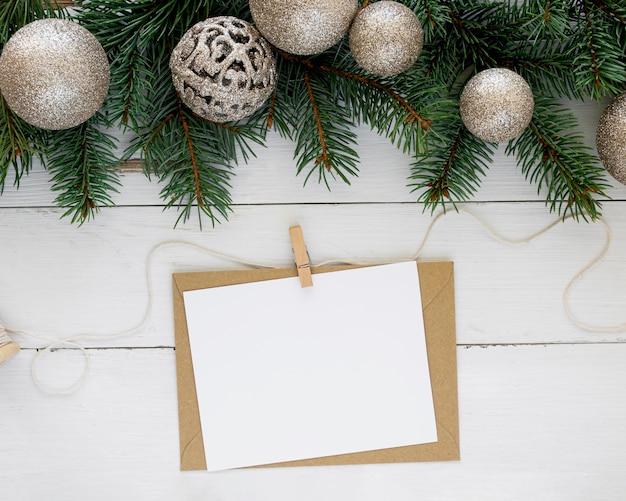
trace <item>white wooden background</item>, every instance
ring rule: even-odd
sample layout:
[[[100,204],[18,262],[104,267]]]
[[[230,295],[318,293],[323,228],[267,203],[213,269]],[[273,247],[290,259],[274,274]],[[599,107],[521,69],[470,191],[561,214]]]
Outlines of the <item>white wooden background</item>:
[[[575,327],[565,315],[561,298],[570,279],[603,249],[606,234],[600,224],[565,222],[532,243],[512,247],[493,240],[470,215],[450,213],[437,224],[420,259],[455,261],[461,462],[228,471],[219,473],[180,472],[171,290],[172,272],[242,268],[239,264],[177,245],[160,249],[153,259],[154,308],[145,329],[119,339],[84,340],[92,368],[82,388],[67,397],[43,393],[31,380],[31,361],[46,342],[15,335],[23,350],[0,368],[0,498],[4,500],[224,500],[228,501],[359,500],[626,500],[626,333],[590,333]],[[9,186],[0,198],[0,318],[6,325],[55,339],[83,332],[107,336],[140,322],[148,299],[144,270],[148,253],[159,243],[172,240],[190,242],[239,258],[277,266],[291,266],[288,226],[302,224],[312,260],[389,261],[407,258],[416,251],[431,220],[406,187],[409,160],[373,133],[361,130],[362,174],[349,188],[338,184],[330,192],[314,183],[302,189],[302,179],[294,177],[293,146],[275,136],[253,162],[238,167],[233,188],[235,211],[228,223],[199,232],[194,221],[173,230],[176,212],[163,212],[157,182],[150,183],[139,173],[125,173],[116,208],[103,210],[94,221],[78,228],[59,218],[62,211],[53,206],[48,174],[37,168],[17,191]],[[607,258],[572,291],[572,307],[582,321],[606,326],[626,322],[626,187],[614,183],[603,214],[614,235]],[[462,204],[507,238],[525,238],[556,219],[511,159],[499,154],[473,203]],[[64,387],[79,378],[84,362],[80,350],[64,348],[42,359],[37,370],[42,383]],[[574,103],[589,145],[594,147],[595,125],[603,107],[593,103]]]

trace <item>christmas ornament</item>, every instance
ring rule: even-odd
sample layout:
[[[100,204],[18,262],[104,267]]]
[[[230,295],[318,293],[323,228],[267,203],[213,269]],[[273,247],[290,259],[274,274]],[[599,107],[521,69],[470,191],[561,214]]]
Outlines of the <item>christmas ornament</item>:
[[[271,47],[252,25],[235,17],[223,16],[208,19],[198,23],[186,32],[172,52],[170,59],[170,66],[174,86],[182,100],[193,112],[202,117],[215,122],[224,122],[238,120],[250,115],[260,108],[273,91],[276,83],[276,61]]]
[[[17,115],[30,124],[41,128],[55,130],[72,128],[86,121],[100,108],[108,92],[110,71],[107,57],[100,43],[89,31],[72,21],[59,19],[43,19],[29,23],[13,34],[6,44],[0,58],[0,90],[9,106]]]
[[[604,111],[599,120],[596,133],[596,141],[598,154],[602,163],[609,173],[618,181],[623,184],[626,184],[626,93],[623,93],[614,99]]]
[[[269,42],[278,48],[286,52],[299,55],[312,55],[323,51],[335,45],[347,32],[358,8],[358,0],[250,0],[249,4],[252,17],[257,28]]]
[[[520,135],[529,124],[533,114],[534,106],[534,100],[532,92],[526,81],[516,73],[510,70],[502,68],[491,68],[483,71],[474,76],[466,85],[460,97],[460,113],[464,124],[474,135],[485,141],[492,142],[502,142],[511,140]]]
[[[392,76],[401,73],[409,68],[414,64],[422,50],[424,39],[423,29],[417,17],[411,9],[401,3],[383,0],[369,5],[356,16],[351,27],[349,37],[350,49],[354,58],[363,69],[378,76]]]

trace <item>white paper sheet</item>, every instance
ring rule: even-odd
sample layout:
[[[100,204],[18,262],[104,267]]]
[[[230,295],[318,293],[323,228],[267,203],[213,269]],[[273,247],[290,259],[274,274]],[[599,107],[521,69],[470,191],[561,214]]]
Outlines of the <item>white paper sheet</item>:
[[[300,288],[298,277],[185,292],[184,299],[208,470],[212,471],[437,441],[436,426],[426,351],[418,276],[415,262],[409,262],[314,275],[314,287]]]

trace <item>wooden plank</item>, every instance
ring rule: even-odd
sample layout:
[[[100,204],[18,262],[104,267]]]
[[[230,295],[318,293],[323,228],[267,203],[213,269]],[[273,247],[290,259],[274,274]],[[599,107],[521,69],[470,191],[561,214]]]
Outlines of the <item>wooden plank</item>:
[[[140,350],[97,350],[92,353],[92,371],[83,388],[69,397],[49,397],[31,386],[29,356],[19,356],[0,368],[0,443],[3,499],[89,499],[93,501],[116,499],[227,499],[231,501],[290,501],[303,498],[343,501],[347,499],[410,501],[421,499],[478,501],[512,499],[563,501],[598,499],[622,499],[626,486],[622,465],[626,462],[626,400],[623,393],[626,386],[626,344],[600,346],[538,346],[458,349],[459,367],[461,462],[234,471],[214,474],[179,472],[174,352],[170,349]],[[50,381],[63,381],[82,363],[76,350],[56,354],[43,369]]]
[[[359,147],[363,160],[359,176],[349,186],[340,181],[331,182],[331,191],[314,180],[303,187],[303,176],[296,176],[292,144],[271,133],[267,148],[258,148],[257,157],[250,160],[248,164],[242,163],[233,169],[231,194],[234,204],[272,204],[339,203],[380,203],[397,202],[414,203],[418,197],[407,185],[410,172],[410,160],[385,140],[369,133],[362,132],[362,143]],[[475,197],[473,202],[508,201],[543,201],[543,196],[537,194],[536,186],[529,184],[511,159],[499,153]],[[37,166],[29,175],[23,177],[18,188],[14,186],[13,171],[9,172],[4,191],[0,196],[0,207],[53,206],[57,194],[50,191],[50,174]],[[163,199],[158,195],[163,186],[153,175],[151,182],[145,177],[139,160],[134,160],[122,172],[120,194],[113,194],[114,202],[119,205],[164,205]],[[613,186],[608,192],[613,200],[626,200],[626,187],[614,181]]]
[[[163,214],[160,207],[123,207],[102,212],[95,221],[78,228],[59,218],[61,209],[0,209],[0,278],[0,317],[6,324],[56,338],[84,331],[106,335],[131,327],[140,321],[148,301],[144,267],[151,248],[171,240],[190,242],[239,259],[280,267],[294,266],[288,228],[296,223],[306,228],[308,249],[313,264],[333,260],[361,263],[406,260],[416,252],[433,219],[415,204],[351,204],[323,205],[239,206],[228,223],[199,232],[194,222],[173,230],[174,213]],[[461,344],[592,342],[624,340],[624,334],[589,333],[573,326],[566,317],[561,302],[566,285],[603,247],[606,237],[603,226],[569,221],[530,244],[510,246],[496,241],[468,214],[450,213],[437,223],[420,259],[455,261],[458,339]],[[572,306],[584,321],[604,325],[623,323],[626,300],[626,212],[621,203],[608,204],[606,220],[615,232],[607,260],[572,292]],[[215,257],[187,247],[171,245],[160,249],[153,259],[154,309],[146,327],[138,334],[111,341],[90,341],[91,346],[172,346],[171,272],[245,268],[244,264]],[[496,230],[511,239],[529,236],[555,220],[540,203],[494,203],[466,205]],[[20,339],[27,346],[41,346],[42,342]]]

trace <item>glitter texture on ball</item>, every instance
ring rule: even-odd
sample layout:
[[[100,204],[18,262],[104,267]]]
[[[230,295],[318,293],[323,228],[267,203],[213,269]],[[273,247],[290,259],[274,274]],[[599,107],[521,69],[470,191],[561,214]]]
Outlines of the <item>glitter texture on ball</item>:
[[[358,8],[358,0],[250,0],[249,4],[252,17],[256,27],[271,44],[288,53],[299,55],[310,55],[320,53],[338,43],[347,32]]]
[[[59,19],[41,19],[28,24],[16,31],[6,44],[0,58],[0,90],[10,108],[21,118],[32,125],[45,129],[56,130],[72,128],[88,120],[101,106],[108,92],[110,73],[108,60],[104,50],[98,41],[89,31],[72,21]]]
[[[596,132],[596,142],[598,154],[602,163],[608,172],[619,182],[626,185],[626,93],[622,93],[614,99],[604,111],[599,120]]]
[[[203,118],[220,123],[238,120],[251,115],[261,107],[274,90],[276,82],[276,61],[271,47],[255,28],[245,21],[228,16],[210,18],[198,23],[185,33],[172,52],[170,60],[170,67],[175,88],[184,103],[196,114]]]
[[[466,85],[460,97],[460,113],[463,122],[472,134],[487,142],[503,142],[511,140],[519,136],[525,129],[531,121],[534,109],[534,100],[532,92],[526,81],[516,73],[510,70],[502,68],[491,68],[483,71],[474,76]]]
[[[399,74],[410,68],[416,61],[422,51],[424,40],[424,33],[418,18],[411,9],[401,3],[383,0],[369,5],[357,14],[353,22],[350,32],[350,50],[357,63],[364,69],[372,74],[385,77]]]

